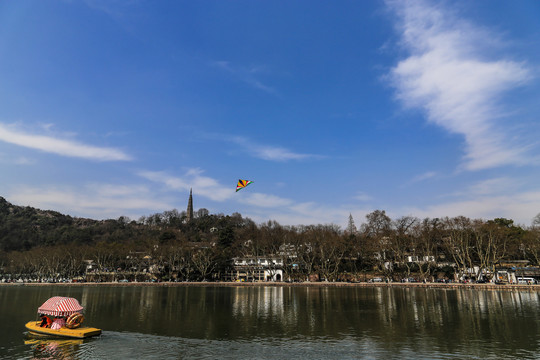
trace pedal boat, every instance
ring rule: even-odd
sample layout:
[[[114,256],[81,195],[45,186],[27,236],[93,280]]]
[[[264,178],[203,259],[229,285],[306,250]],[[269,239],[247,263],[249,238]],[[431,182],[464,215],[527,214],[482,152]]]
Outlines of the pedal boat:
[[[63,297],[56,296],[49,299],[38,309],[37,314],[49,317],[49,322],[51,317],[69,317],[67,322],[65,322],[65,326],[60,327],[55,322],[51,326],[41,327],[41,321],[31,321],[26,323],[25,326],[32,335],[43,335],[55,337],[60,337],[80,339],[101,335],[101,329],[91,327],[81,326],[84,319],[82,315],[83,308],[75,298]],[[76,324],[70,322],[72,317],[78,320]]]
[[[25,326],[31,334],[36,335],[43,335],[55,337],[64,337],[69,338],[82,339],[86,338],[100,335],[102,331],[100,329],[92,327],[79,327],[74,329],[70,329],[65,327],[58,329],[53,329],[44,327],[40,327],[40,321],[29,321]]]

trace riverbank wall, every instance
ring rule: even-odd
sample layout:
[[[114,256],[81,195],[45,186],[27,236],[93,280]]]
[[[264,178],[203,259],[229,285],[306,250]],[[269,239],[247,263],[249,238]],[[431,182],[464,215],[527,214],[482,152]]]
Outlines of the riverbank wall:
[[[416,288],[439,289],[467,289],[486,290],[509,291],[540,291],[540,285],[512,284],[506,284],[502,285],[498,284],[454,283],[399,283],[395,282],[385,283],[372,283],[362,282],[358,283],[336,282],[300,282],[296,283],[280,282],[126,282],[101,282],[97,283],[89,282],[73,282],[71,283],[0,283],[0,286],[77,286],[84,287],[107,286],[116,286],[120,287],[131,286],[138,286],[143,287],[147,286],[168,287],[317,287],[340,288]]]

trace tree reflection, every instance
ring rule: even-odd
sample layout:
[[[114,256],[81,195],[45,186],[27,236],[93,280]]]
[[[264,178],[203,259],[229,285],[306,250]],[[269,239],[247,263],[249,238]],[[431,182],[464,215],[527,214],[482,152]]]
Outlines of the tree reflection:
[[[69,294],[81,299],[92,325],[107,331],[128,332],[166,336],[177,338],[237,341],[251,341],[257,339],[287,341],[307,339],[325,341],[347,341],[398,353],[424,352],[428,349],[436,349],[441,353],[453,354],[461,353],[479,357],[487,352],[511,355],[524,350],[538,352],[537,337],[540,316],[537,312],[540,294],[530,291],[495,291],[472,289],[446,289],[374,287],[370,288],[350,287],[317,287],[301,286],[279,287],[275,286],[207,287],[141,287],[88,287],[68,290],[82,292]],[[17,293],[9,292],[12,299],[21,298]],[[25,299],[35,298],[26,292]],[[48,297],[40,291],[40,296]]]

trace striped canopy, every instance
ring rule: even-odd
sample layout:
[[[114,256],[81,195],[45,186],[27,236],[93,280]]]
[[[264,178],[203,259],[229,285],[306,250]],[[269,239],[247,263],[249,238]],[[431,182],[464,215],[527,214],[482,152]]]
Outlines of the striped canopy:
[[[63,297],[57,296],[49,299],[40,307],[38,309],[38,313],[47,315],[56,316],[68,316],[82,311],[84,309],[75,298]]]

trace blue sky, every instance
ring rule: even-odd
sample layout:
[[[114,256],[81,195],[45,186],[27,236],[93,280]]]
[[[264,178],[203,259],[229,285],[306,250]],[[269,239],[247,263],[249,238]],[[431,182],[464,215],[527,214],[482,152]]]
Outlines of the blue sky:
[[[55,210],[74,216],[102,219],[128,216],[133,219],[170,209],[186,210],[189,189],[193,187],[194,207],[225,214],[237,212],[259,223],[272,219],[286,225],[335,224],[345,227],[350,213],[359,226],[370,211],[384,210],[393,218],[409,215],[421,217],[465,216],[486,219],[505,217],[527,226],[540,210],[540,5],[539,1],[463,1],[441,2],[417,1],[198,1],[20,0],[0,3],[0,195],[15,204]],[[238,178],[255,181],[247,189],[234,193]]]

